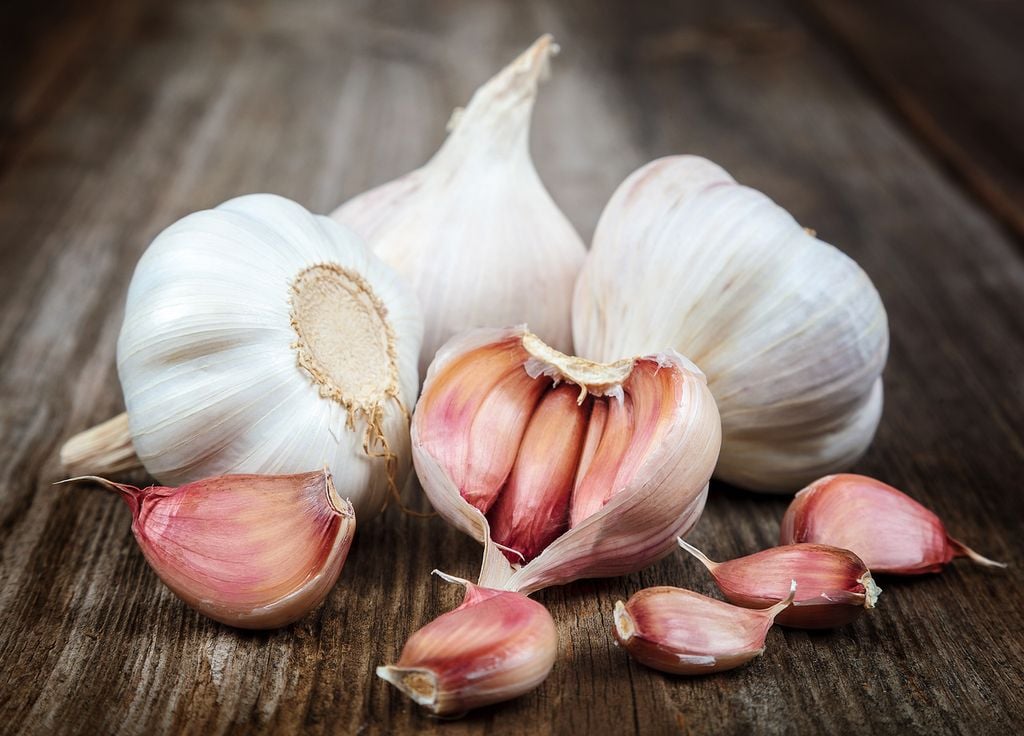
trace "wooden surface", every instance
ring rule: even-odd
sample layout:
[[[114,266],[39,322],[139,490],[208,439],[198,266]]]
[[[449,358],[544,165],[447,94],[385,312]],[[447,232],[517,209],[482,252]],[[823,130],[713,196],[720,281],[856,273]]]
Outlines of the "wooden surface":
[[[1024,256],[1009,224],[1020,209],[1020,85],[1000,91],[992,70],[1021,75],[1020,5],[991,1],[937,14],[924,0],[886,4],[902,23],[890,26],[853,2],[496,2],[177,2],[16,2],[0,12],[0,304],[0,731],[19,733],[489,733],[1014,733],[1024,728],[1024,644],[1022,576],[1024,525]],[[586,239],[614,185],[645,160],[673,152],[703,153],[773,198],[858,260],[873,278],[888,308],[892,334],[885,412],[876,441],[857,469],[898,485],[936,509],[956,535],[1012,568],[994,572],[959,562],[941,575],[907,581],[883,578],[880,606],[848,628],[823,634],[773,629],[765,655],[743,670],[694,680],[663,676],[630,662],[609,637],[613,602],[649,585],[676,584],[711,593],[708,577],[681,553],[628,578],[585,582],[539,594],[559,624],[562,650],[549,680],[527,697],[450,723],[430,719],[372,674],[375,666],[394,658],[409,633],[458,602],[458,592],[428,576],[433,567],[472,576],[479,551],[442,521],[407,518],[394,510],[361,528],[340,582],[323,607],[283,632],[247,634],[212,623],[182,605],[149,571],[129,532],[129,514],[117,498],[86,487],[56,487],[60,442],[122,408],[112,356],[131,270],[152,236],[176,218],[243,192],[273,190],[324,213],[352,194],[414,168],[438,146],[450,109],[543,30],[553,32],[563,46],[536,112],[532,146],[542,177]],[[719,559],[773,545],[786,502],[717,486],[691,540]],[[906,113],[907,98],[960,153],[952,160]],[[962,166],[999,183],[1008,203],[980,195]],[[942,66],[906,58],[957,40]],[[971,74],[992,85],[975,96]],[[1003,40],[989,43],[979,23]]]

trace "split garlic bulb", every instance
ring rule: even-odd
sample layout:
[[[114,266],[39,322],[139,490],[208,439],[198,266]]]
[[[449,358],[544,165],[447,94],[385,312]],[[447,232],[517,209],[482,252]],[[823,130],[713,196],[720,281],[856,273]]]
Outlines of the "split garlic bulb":
[[[419,369],[423,374],[438,348],[457,332],[476,326],[498,327],[527,321],[540,337],[561,351],[571,351],[571,293],[585,254],[583,242],[542,185],[529,155],[529,124],[539,79],[546,73],[550,56],[558,49],[546,34],[475,93],[466,108],[453,115],[450,136],[427,164],[405,176],[360,195],[342,205],[331,216],[364,237],[376,253],[414,285],[424,310],[425,330]]]
[[[888,350],[887,318],[880,297],[866,274],[847,256],[803,229],[791,216],[762,193],[736,183],[729,174],[709,160],[693,156],[675,156],[653,161],[632,174],[617,190],[602,214],[574,295],[573,326],[576,352],[589,359],[606,361],[671,346],[685,354],[704,370],[721,415],[724,442],[716,476],[754,491],[793,492],[814,478],[849,466],[868,448],[882,411],[882,373]]]
[[[700,517],[721,441],[719,417],[704,377],[694,365],[673,351],[600,364],[559,353],[522,327],[469,330],[444,345],[429,369],[412,424],[413,460],[423,489],[440,516],[485,545],[480,586],[526,593],[586,577],[609,577],[641,570],[672,550],[677,536],[690,529]]]
[[[281,197],[259,194],[236,198],[210,210],[189,215],[163,231],[143,254],[133,275],[117,349],[118,370],[128,413],[69,441],[61,453],[65,465],[75,473],[101,471],[106,461],[128,455],[131,447],[150,474],[169,487],[225,474],[286,474],[329,466],[340,497],[350,499],[360,519],[381,510],[390,489],[401,488],[410,468],[409,414],[418,392],[417,359],[423,327],[414,293],[350,231]]]

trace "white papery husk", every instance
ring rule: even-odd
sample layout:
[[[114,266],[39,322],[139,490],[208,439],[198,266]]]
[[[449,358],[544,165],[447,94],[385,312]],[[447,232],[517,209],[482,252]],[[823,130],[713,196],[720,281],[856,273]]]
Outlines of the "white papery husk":
[[[498,327],[526,321],[540,338],[562,352],[572,352],[571,309],[573,287],[585,254],[585,245],[544,187],[529,155],[529,128],[538,82],[547,72],[550,58],[558,49],[547,34],[476,91],[466,108],[453,114],[449,137],[428,163],[413,172],[357,196],[340,206],[331,216],[361,234],[380,257],[395,268],[415,287],[424,311],[425,331],[420,362],[420,373],[425,371],[437,349],[453,335],[471,327]]]
[[[698,521],[706,501],[709,480],[720,450],[721,432],[717,408],[700,369],[673,350],[643,357],[680,370],[686,379],[672,429],[642,463],[626,487],[618,490],[601,510],[561,535],[526,565],[511,564],[490,537],[489,523],[481,511],[465,500],[438,462],[418,440],[417,415],[413,417],[412,432],[413,460],[419,480],[434,509],[449,522],[485,545],[479,586],[529,593],[582,578],[609,577],[632,573],[649,565],[673,551],[676,537],[687,533]],[[488,344],[527,334],[525,325],[511,328],[471,330],[452,339],[440,349],[425,378],[424,393],[429,390],[433,378],[461,355]],[[527,370],[532,376],[559,375],[559,371],[532,358]],[[615,396],[622,388],[609,384],[593,392],[597,395]]]
[[[882,373],[888,350],[887,318],[881,299],[867,275],[846,254],[814,237],[764,194],[736,183],[728,173],[708,160],[690,155],[659,159],[637,170],[618,188],[600,218],[591,249],[575,289],[573,322],[576,351],[587,359],[607,361],[671,345],[702,367],[721,414],[724,440],[716,477],[755,490],[792,493],[816,477],[849,467],[869,446],[882,410]]]
[[[400,488],[409,472],[408,408],[414,404],[418,389],[417,360],[423,327],[413,292],[349,230],[282,197],[258,193],[233,199],[214,209],[189,215],[163,231],[141,257],[129,287],[125,317],[116,350],[134,450],[148,471],[164,485],[177,486],[202,478],[238,473],[285,474],[330,466],[339,495],[350,499],[360,519],[383,508],[389,489]],[[292,324],[292,286],[298,274],[320,264],[340,268],[364,280],[390,328],[397,379],[387,394],[345,404],[327,395],[308,370],[300,366],[295,348],[298,336]],[[353,381],[361,381],[360,366],[347,366]]]

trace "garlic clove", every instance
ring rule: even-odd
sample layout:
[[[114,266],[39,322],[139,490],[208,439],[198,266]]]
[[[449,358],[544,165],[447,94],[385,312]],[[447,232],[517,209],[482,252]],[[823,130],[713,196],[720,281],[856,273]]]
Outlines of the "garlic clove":
[[[334,481],[362,519],[377,513],[405,482],[412,466],[407,424],[420,387],[416,367],[422,333],[422,319],[414,292],[351,231],[280,196],[257,194],[234,198],[212,209],[188,215],[161,232],[146,250],[133,273],[117,348],[118,371],[128,418],[105,423],[70,440],[61,453],[66,468],[74,475],[111,473],[127,465],[126,457],[136,453],[150,475],[166,486],[176,486],[205,478],[238,473],[287,474],[327,465],[335,470]]]
[[[412,423],[414,461],[421,484],[438,514],[485,545],[479,585],[527,592],[585,577],[611,576],[636,571],[669,553],[680,530],[691,528],[701,513],[721,437],[716,409],[699,369],[674,352],[599,364],[568,356],[549,347],[523,327],[472,330],[448,342],[431,365]],[[558,490],[540,503],[532,492],[522,504],[502,500],[510,485],[503,483],[489,520],[463,494],[456,480],[462,471],[451,462],[466,451],[451,443],[522,441],[499,434],[479,438],[470,411],[462,415],[463,427],[447,408],[458,401],[448,394],[460,386],[451,376],[478,362],[487,363],[496,349],[506,351],[519,366],[516,370],[542,388],[539,406],[532,391],[525,391],[518,397],[532,418],[548,396],[566,386],[575,392],[578,407],[589,408],[590,422],[580,438],[564,443],[559,457],[541,457],[529,461],[532,478],[552,471],[566,478],[571,464],[575,501]],[[536,528],[548,528],[528,507],[532,505],[543,518],[559,517],[576,503],[577,511],[569,526],[533,556],[518,548],[506,556],[491,527],[495,508],[501,509],[500,532],[502,539],[529,539],[531,554],[538,546]],[[626,436],[606,418],[626,406],[634,407],[633,433]],[[574,427],[581,416],[566,406],[565,427]],[[580,511],[582,486],[593,513],[584,517]],[[511,561],[517,552],[525,554],[521,565]],[[553,499],[565,504],[564,511],[555,510]]]
[[[465,586],[465,598],[459,607],[441,616],[414,633],[406,643],[396,664],[378,667],[375,673],[432,713],[441,716],[460,714],[475,708],[512,699],[533,690],[548,676],[557,655],[557,632],[553,620],[545,607],[519,593],[484,588],[435,571],[442,578]]]
[[[632,658],[649,667],[672,674],[697,675],[725,671],[739,666],[764,653],[766,635],[776,617],[792,603],[798,585],[793,581],[787,596],[769,607],[759,610],[744,608],[706,597],[692,591],[668,586],[647,588],[638,592],[625,603],[619,601],[615,604],[613,633],[619,644],[625,648]]]
[[[475,92],[467,107],[452,118],[449,135],[440,149],[424,166],[396,180],[354,197],[330,215],[365,238],[377,255],[400,272],[415,289],[425,312],[426,327],[419,368],[423,373],[439,347],[456,333],[475,326],[502,326],[526,319],[540,336],[562,351],[572,349],[571,312],[572,288],[586,253],[583,242],[542,185],[529,154],[530,119],[538,87],[557,48],[550,35],[545,35]]]
[[[577,390],[564,384],[546,393],[532,414],[507,483],[494,507],[488,515],[492,540],[513,551],[505,553],[510,561],[531,560],[568,528],[569,501],[585,432],[588,407],[577,404]],[[536,385],[542,385],[542,381],[531,381]]]
[[[148,563],[168,587],[187,604],[216,621],[239,628],[268,629],[289,625],[320,604],[339,578],[355,531],[355,515],[351,504],[338,495],[328,470],[286,476],[238,475],[206,479],[175,488],[154,486],[142,489],[87,475],[73,480],[93,480],[119,493],[133,514],[132,531]]]
[[[723,594],[733,604],[748,608],[764,608],[783,596],[794,579],[800,592],[792,605],[777,616],[776,623],[794,628],[817,629],[838,627],[854,621],[865,609],[873,608],[881,592],[864,563],[849,550],[818,544],[795,544],[777,547],[722,563],[712,561],[697,549],[680,538],[678,544],[700,561],[712,575]]]
[[[883,408],[881,374],[889,347],[885,308],[869,278],[849,257],[805,231],[790,215],[763,194],[738,184],[719,166],[696,156],[673,156],[651,162],[630,175],[616,191],[601,216],[574,294],[573,327],[575,350],[588,360],[607,361],[672,346],[702,367],[721,413],[724,443],[715,476],[751,489],[790,493],[817,476],[848,466],[868,448]]]
[[[864,475],[840,474],[821,478],[796,494],[785,514],[781,525],[780,544],[791,544],[803,542],[832,545],[851,550],[875,573],[916,574],[938,572],[955,557],[966,557],[984,566],[1007,567],[1004,563],[989,560],[949,536],[943,523],[933,512],[892,486]]]

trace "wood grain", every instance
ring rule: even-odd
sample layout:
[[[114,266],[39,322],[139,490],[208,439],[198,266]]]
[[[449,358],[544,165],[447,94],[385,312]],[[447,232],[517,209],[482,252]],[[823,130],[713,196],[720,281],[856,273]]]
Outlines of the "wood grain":
[[[60,4],[45,24],[12,15],[34,31],[18,52],[30,59],[4,87],[0,100],[30,113],[6,116],[0,172],[0,707],[2,730],[28,734],[404,733],[1013,733],[1024,727],[1022,580],[1024,502],[1018,486],[1024,450],[1024,262],[992,213],[950,179],[906,126],[806,19],[781,2],[627,4],[612,2],[286,2],[161,2]],[[87,487],[56,487],[60,441],[122,409],[112,357],[131,268],[154,234],[180,216],[247,191],[275,191],[319,211],[420,164],[440,142],[450,109],[542,31],[552,31],[564,46],[538,106],[532,146],[543,180],[587,238],[610,191],[631,169],[660,154],[699,151],[765,192],[858,260],[875,280],[889,312],[892,336],[885,414],[877,439],[856,469],[889,480],[936,509],[956,536],[1013,567],[998,573],[959,562],[941,575],[909,581],[884,578],[879,609],[836,632],[772,631],[765,655],[747,668],[708,678],[671,678],[637,666],[611,644],[612,603],[648,585],[676,584],[711,593],[708,577],[682,554],[624,579],[583,582],[538,594],[558,622],[562,645],[555,671],[535,693],[451,723],[429,719],[373,675],[374,666],[394,658],[409,633],[457,603],[459,593],[428,575],[433,567],[471,576],[478,556],[476,545],[435,518],[423,522],[393,511],[361,527],[339,585],[322,608],[286,630],[253,635],[214,624],[182,605],[150,572],[129,533],[129,515],[116,498]],[[773,545],[786,502],[717,486],[691,540],[718,559]]]
[[[1024,145],[1020,133],[1024,124],[1024,67],[1021,63],[1020,45],[1024,27],[1024,4],[1010,0],[975,0],[969,3],[932,3],[919,0],[803,0],[814,27],[852,57],[851,61],[928,150],[942,162],[945,168],[1019,237],[1024,239]]]

